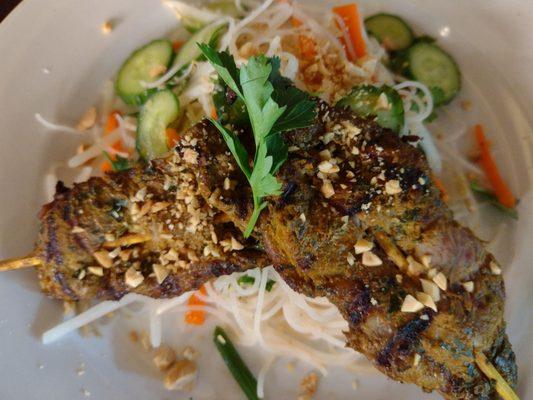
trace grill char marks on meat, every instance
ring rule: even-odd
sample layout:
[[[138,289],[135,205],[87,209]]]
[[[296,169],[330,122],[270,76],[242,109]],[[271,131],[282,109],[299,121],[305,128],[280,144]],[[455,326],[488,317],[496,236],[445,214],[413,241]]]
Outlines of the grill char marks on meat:
[[[91,179],[87,182],[75,185],[72,189],[59,191],[52,202],[44,206],[41,212],[41,226],[36,253],[44,262],[38,269],[42,288],[45,293],[62,300],[119,299],[129,291],[157,298],[173,297],[190,290],[198,289],[202,284],[217,277],[268,264],[264,254],[256,249],[253,241],[244,242],[240,233],[217,212],[210,207],[198,196],[191,176],[181,172],[178,167],[164,160],[157,160],[146,170],[135,169]],[[152,241],[120,248],[104,248],[104,243],[133,234],[147,234],[153,236]],[[143,282],[137,286],[127,284],[126,273],[130,268],[142,274]],[[245,247],[236,252],[231,237],[241,242]],[[167,275],[160,285],[154,272],[153,264],[157,265],[160,279]]]
[[[516,384],[516,364],[506,336],[503,316],[504,288],[501,276],[492,274],[488,264],[494,260],[471,232],[457,224],[430,179],[431,174],[424,156],[419,150],[405,143],[393,133],[382,129],[371,121],[359,119],[345,110],[335,110],[320,102],[317,126],[285,135],[288,144],[295,147],[277,177],[284,183],[284,195],[270,200],[253,234],[260,239],[279,272],[296,291],[313,296],[325,296],[338,308],[351,327],[346,334],[348,346],[364,354],[379,370],[398,381],[417,384],[425,391],[438,391],[447,399],[496,399],[495,387],[475,365],[474,351],[483,351],[512,386]],[[228,216],[242,231],[252,211],[250,190],[215,128],[205,121],[193,128],[178,150],[181,156],[193,148],[198,157],[189,168],[195,175],[202,195],[210,205]],[[436,312],[427,306],[416,312],[401,312],[401,305],[408,294],[417,297],[422,290],[420,277],[431,281],[430,275],[440,271],[447,279],[447,290],[441,290]],[[362,254],[354,254],[354,246],[360,238],[373,243],[371,263],[363,263]],[[239,190],[222,190],[225,178],[235,181]],[[461,284],[472,281],[475,289],[470,294]],[[422,267],[423,259],[429,267]]]

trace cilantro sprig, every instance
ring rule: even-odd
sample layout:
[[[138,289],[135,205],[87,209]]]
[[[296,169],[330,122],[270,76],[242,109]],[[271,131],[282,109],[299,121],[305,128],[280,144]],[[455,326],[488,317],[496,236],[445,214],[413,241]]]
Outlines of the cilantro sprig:
[[[316,116],[316,106],[306,93],[294,87],[289,80],[283,77],[280,72],[280,61],[278,57],[268,58],[262,55],[250,58],[246,65],[238,69],[234,59],[228,52],[218,52],[208,45],[198,44],[203,54],[213,66],[220,77],[245,105],[254,139],[255,151],[252,168],[250,164],[250,154],[234,132],[217,120],[209,118],[221,133],[229,149],[252,188],[254,209],[244,233],[245,238],[250,236],[263,209],[267,206],[266,197],[281,194],[282,184],[274,177],[288,157],[288,148],[281,135],[282,132],[294,129],[304,128],[312,124]]]

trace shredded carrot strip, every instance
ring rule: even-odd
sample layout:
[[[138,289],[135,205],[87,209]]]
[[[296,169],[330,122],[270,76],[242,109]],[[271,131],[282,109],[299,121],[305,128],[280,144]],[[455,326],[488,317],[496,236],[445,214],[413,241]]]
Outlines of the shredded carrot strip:
[[[169,148],[174,148],[178,143],[180,139],[180,137],[176,129],[172,128],[167,128],[166,130],[167,144]]]
[[[182,41],[177,40],[172,43],[173,50],[175,51],[179,50],[182,46],[184,42]]]
[[[363,32],[364,27],[362,25],[359,10],[356,4],[354,3],[336,7],[333,8],[333,12],[343,20],[348,30],[348,33],[355,52],[355,56],[358,58],[362,58],[366,56],[366,43],[364,39]],[[354,62],[353,56],[347,52],[350,61]],[[344,42],[344,38],[340,39]],[[340,30],[342,28],[338,26]],[[344,44],[346,48],[346,43],[344,43]]]
[[[103,162],[100,167],[101,171],[105,173],[108,172],[112,171],[112,167],[111,163],[107,160]]]
[[[205,312],[200,310],[192,310],[185,313],[184,319],[187,324],[194,325],[202,325],[205,321]],[[194,294],[188,300],[188,306],[202,306],[206,304],[201,300]],[[203,285],[198,292],[202,294],[202,295],[206,295],[206,291]]]
[[[479,162],[489,181],[499,202],[505,207],[512,208],[516,205],[516,200],[508,186],[503,179],[494,160],[490,151],[490,142],[486,139],[483,126],[479,124],[475,126],[475,132],[476,138],[480,152]]]
[[[299,27],[304,24],[303,23],[301,20],[295,17],[291,17],[290,22],[291,20],[291,25],[294,27]]]
[[[305,59],[313,59],[317,53],[316,48],[316,44],[315,40],[307,36],[303,35],[299,35],[299,44],[301,56]],[[291,17],[290,22],[293,27],[300,27],[304,23],[296,17]]]
[[[120,111],[113,111],[108,117],[104,129],[104,136],[116,130],[119,126],[118,122],[115,115],[121,115]],[[107,160],[101,164],[100,168],[102,172],[108,172],[112,170],[112,164]],[[125,151],[121,141],[119,139],[110,146],[117,151]],[[114,161],[115,156],[112,154],[110,156]]]
[[[211,110],[211,117],[214,119],[218,119],[218,114],[216,108],[213,107]]]
[[[441,196],[443,201],[446,202],[449,200],[449,196],[442,182],[439,178],[434,175],[432,175],[432,179],[434,183],[437,188],[441,192]]]

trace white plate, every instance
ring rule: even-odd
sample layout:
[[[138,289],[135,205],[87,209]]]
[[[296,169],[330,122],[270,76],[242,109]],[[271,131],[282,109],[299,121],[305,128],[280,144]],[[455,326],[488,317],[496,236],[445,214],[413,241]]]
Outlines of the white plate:
[[[73,150],[75,143],[67,136],[44,131],[33,118],[37,111],[51,120],[71,124],[96,99],[101,83],[113,75],[124,58],[136,47],[171,30],[176,24],[174,16],[156,0],[57,0],[53,1],[25,0],[0,26],[0,258],[25,254],[31,249],[37,227],[36,214],[43,201],[42,178],[47,168]],[[366,11],[385,10],[401,14],[423,32],[442,37],[441,41],[458,59],[466,81],[463,97],[474,101],[478,112],[466,117],[471,122],[484,121],[498,150],[497,156],[513,189],[521,198],[519,222],[509,227],[502,243],[495,251],[498,257],[506,262],[508,332],[518,358],[521,398],[533,398],[532,371],[533,353],[531,343],[533,314],[531,310],[533,281],[531,237],[533,233],[532,178],[532,142],[530,106],[533,102],[533,23],[533,3],[527,0],[403,0],[393,1],[363,1]],[[40,344],[40,334],[61,319],[60,306],[40,295],[33,270],[5,273],[0,276],[0,399],[84,399],[86,389],[94,399],[173,399],[189,397],[167,393],[149,366],[149,360],[133,348],[127,339],[127,331],[116,323],[110,323],[103,338],[82,339],[75,334],[48,347]],[[321,383],[317,398],[324,399],[399,399],[434,398],[413,386],[397,384],[379,375],[357,375],[332,371]],[[233,399],[242,397],[217,355],[207,346],[203,358],[212,368],[200,369],[201,394],[197,399]],[[290,374],[283,364],[268,376],[267,398],[294,398],[298,382],[305,370],[305,366]],[[103,36],[100,30],[102,23],[113,17],[118,25],[111,35]],[[257,373],[259,355],[252,350],[244,353]],[[76,373],[82,362],[86,371],[81,377]],[[360,388],[354,392],[350,384],[356,378]]]

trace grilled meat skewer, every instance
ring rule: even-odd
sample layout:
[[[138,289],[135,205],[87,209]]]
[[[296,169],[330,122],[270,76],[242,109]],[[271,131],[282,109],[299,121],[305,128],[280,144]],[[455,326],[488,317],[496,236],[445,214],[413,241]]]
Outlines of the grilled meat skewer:
[[[310,296],[325,296],[336,305],[349,323],[348,345],[366,355],[380,370],[395,380],[414,383],[428,391],[437,390],[449,399],[487,399],[495,397],[495,385],[476,368],[476,353],[485,354],[512,386],[516,381],[516,364],[505,334],[503,315],[503,283],[500,275],[494,275],[493,259],[471,232],[457,225],[430,182],[430,172],[421,153],[373,123],[321,104],[316,126],[286,134],[292,153],[279,174],[284,186],[284,195],[271,200],[255,231],[283,278],[297,291]],[[39,270],[44,291],[62,299],[118,298],[130,291],[157,297],[170,297],[195,288],[211,277],[266,264],[263,253],[254,249],[253,241],[242,250],[225,253],[212,246],[225,240],[240,239],[234,228],[244,229],[251,211],[249,188],[215,129],[206,121],[192,128],[172,156],[153,162],[147,170],[138,169],[93,180],[57,194],[55,201],[43,208],[41,233],[34,256],[44,261]],[[145,235],[155,240],[123,248],[108,249],[130,235]],[[160,285],[152,265],[155,260],[171,271]],[[184,228],[192,218],[196,225],[205,220],[206,228],[195,232]],[[169,261],[167,256],[177,242],[180,264]],[[105,250],[113,262],[111,266],[99,252]],[[176,232],[169,227],[181,224],[183,228]],[[135,280],[128,286],[126,272]]]
[[[320,102],[316,126],[285,135],[293,151],[279,173],[279,178],[284,184],[284,192],[280,197],[272,199],[261,217],[256,230],[279,272],[295,290],[310,296],[325,296],[338,307],[351,328],[346,334],[348,345],[367,356],[377,368],[395,380],[417,384],[426,391],[438,390],[447,399],[489,399],[497,397],[496,386],[476,366],[476,354],[486,354],[511,386],[517,382],[515,358],[505,333],[503,280],[494,259],[471,232],[457,224],[430,179],[431,172],[422,153],[401,140],[396,134],[378,127],[375,123],[358,119],[345,110],[336,110]],[[210,205],[226,214],[243,231],[253,209],[251,192],[216,130],[207,122],[193,128],[177,150],[196,177],[201,192]],[[243,190],[237,191],[223,190],[223,183],[228,178]],[[186,159],[184,154],[195,155]]]
[[[37,267],[41,286],[44,292],[56,298],[65,300],[118,299],[130,292],[161,298],[173,297],[199,287],[210,279],[267,264],[265,255],[255,248],[253,241],[244,242],[241,235],[230,223],[224,222],[224,215],[208,206],[197,194],[192,175],[180,172],[176,166],[159,159],[145,169],[133,169],[96,178],[67,189],[60,184],[53,201],[43,207],[40,215],[41,226],[34,257],[41,261]],[[128,245],[130,240],[143,242]]]

